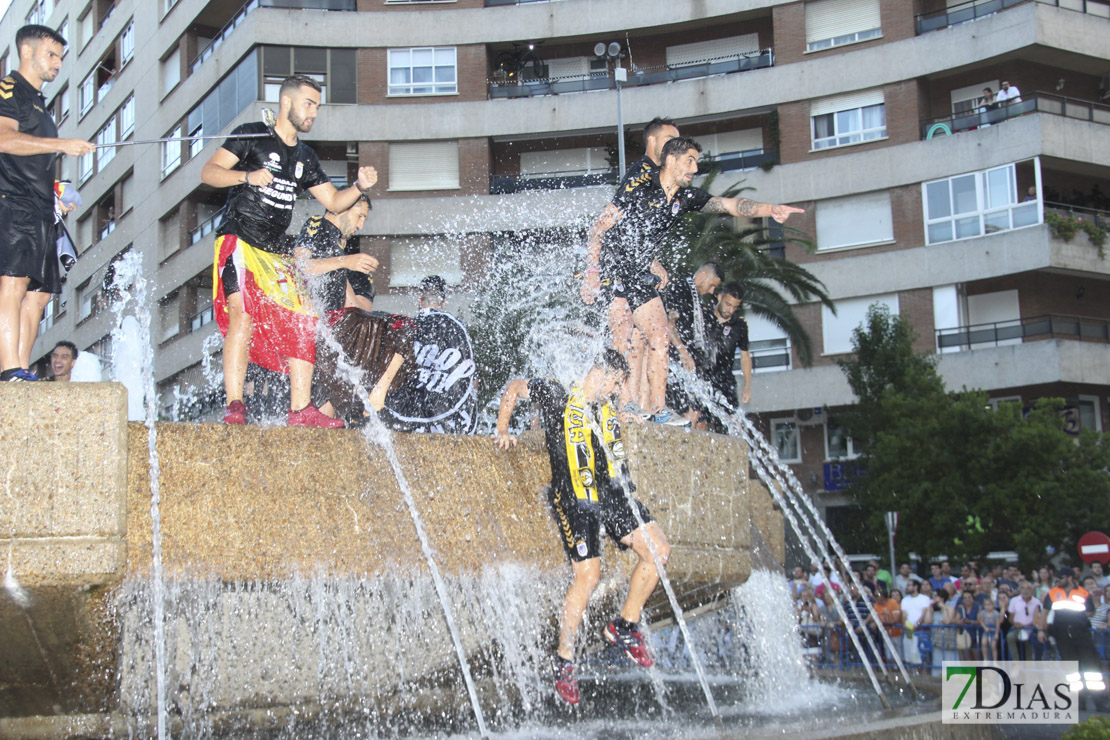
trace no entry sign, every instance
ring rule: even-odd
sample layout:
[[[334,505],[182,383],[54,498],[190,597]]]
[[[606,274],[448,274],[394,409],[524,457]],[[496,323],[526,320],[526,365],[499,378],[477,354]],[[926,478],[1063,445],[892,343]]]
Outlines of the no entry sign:
[[[1078,544],[1079,554],[1082,560],[1088,564],[1097,561],[1105,565],[1110,561],[1110,537],[1101,532],[1093,531],[1087,533],[1080,538]]]

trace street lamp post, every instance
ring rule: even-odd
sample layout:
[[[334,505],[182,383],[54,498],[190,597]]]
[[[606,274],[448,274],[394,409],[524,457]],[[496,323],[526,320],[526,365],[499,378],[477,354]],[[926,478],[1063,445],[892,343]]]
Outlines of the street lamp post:
[[[624,131],[622,107],[621,83],[627,81],[627,70],[623,67],[617,66],[614,71],[614,75],[617,94],[617,118],[618,150],[619,170],[618,177],[622,177],[626,171],[626,160]]]

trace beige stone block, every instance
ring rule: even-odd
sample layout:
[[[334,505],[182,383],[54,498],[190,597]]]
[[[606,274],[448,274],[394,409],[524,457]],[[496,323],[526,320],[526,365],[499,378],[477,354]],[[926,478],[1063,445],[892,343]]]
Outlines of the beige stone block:
[[[9,536],[119,536],[125,531],[126,429],[126,393],[122,385],[111,383],[38,383],[34,384],[3,384],[0,391],[0,533]]]
[[[123,538],[112,539],[79,537],[62,539],[57,538],[0,540],[0,551],[11,553],[11,568],[13,575],[20,585],[26,587],[49,586],[72,586],[99,585],[120,580],[123,574],[126,560]]]

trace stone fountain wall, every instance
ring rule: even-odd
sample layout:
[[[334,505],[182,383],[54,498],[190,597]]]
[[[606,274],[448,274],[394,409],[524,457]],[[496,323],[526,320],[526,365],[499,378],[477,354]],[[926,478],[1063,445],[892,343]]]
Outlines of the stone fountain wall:
[[[254,646],[254,652],[292,645],[292,663],[319,648],[320,620],[341,621],[345,597],[374,600],[386,582],[415,598],[431,599],[425,561],[399,487],[382,451],[354,431],[182,424],[157,425],[164,569],[173,600],[197,583],[202,612],[167,612],[171,668],[184,676],[196,662],[197,642],[228,627],[196,626],[220,610],[242,614],[240,629],[273,637]],[[145,426],[126,423],[126,392],[116,384],[45,384],[0,386],[0,459],[6,483],[0,499],[0,553],[10,574],[0,598],[0,717],[110,711],[130,701],[124,694],[149,698],[150,646],[146,593],[152,564],[148,434]],[[512,452],[497,451],[487,438],[394,434],[396,449],[436,557],[461,612],[472,601],[484,602],[460,620],[468,650],[498,637],[490,619],[535,597],[527,609],[553,612],[569,573],[542,491],[550,476],[541,435],[529,433]],[[628,442],[637,495],[659,520],[673,547],[668,570],[682,599],[690,603],[745,581],[753,563],[783,562],[783,522],[765,489],[748,481],[746,450],[739,442],[714,435],[654,427],[628,430]],[[204,689],[212,706],[252,706],[303,700],[320,686],[313,671],[267,683],[265,665],[255,677]],[[605,554],[606,579],[598,593],[618,601],[634,557],[610,547]],[[364,614],[364,624],[346,637],[393,628],[374,621],[387,606],[350,608]],[[501,585],[519,594],[502,605],[488,595]],[[290,593],[301,593],[317,612],[310,620]],[[411,667],[435,669],[447,657]],[[182,681],[180,692],[200,691]]]

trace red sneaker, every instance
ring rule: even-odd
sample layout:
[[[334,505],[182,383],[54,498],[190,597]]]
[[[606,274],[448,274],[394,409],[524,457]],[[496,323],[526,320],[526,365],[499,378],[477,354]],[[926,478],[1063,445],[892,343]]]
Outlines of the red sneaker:
[[[653,666],[653,661],[641,634],[635,629],[627,630],[617,626],[616,620],[609,623],[603,632],[603,637],[609,642],[622,648],[630,659],[642,667],[649,668]]]
[[[245,425],[247,409],[241,400],[234,400],[226,406],[225,415],[223,420],[225,424],[238,425]]]
[[[289,410],[287,417],[287,426],[296,426],[322,428],[340,428],[344,427],[344,422],[340,419],[334,419],[323,414],[314,405],[311,404],[298,411]]]
[[[557,656],[554,674],[556,691],[559,697],[567,703],[573,705],[578,703],[580,699],[580,693],[574,673],[574,664]]]

